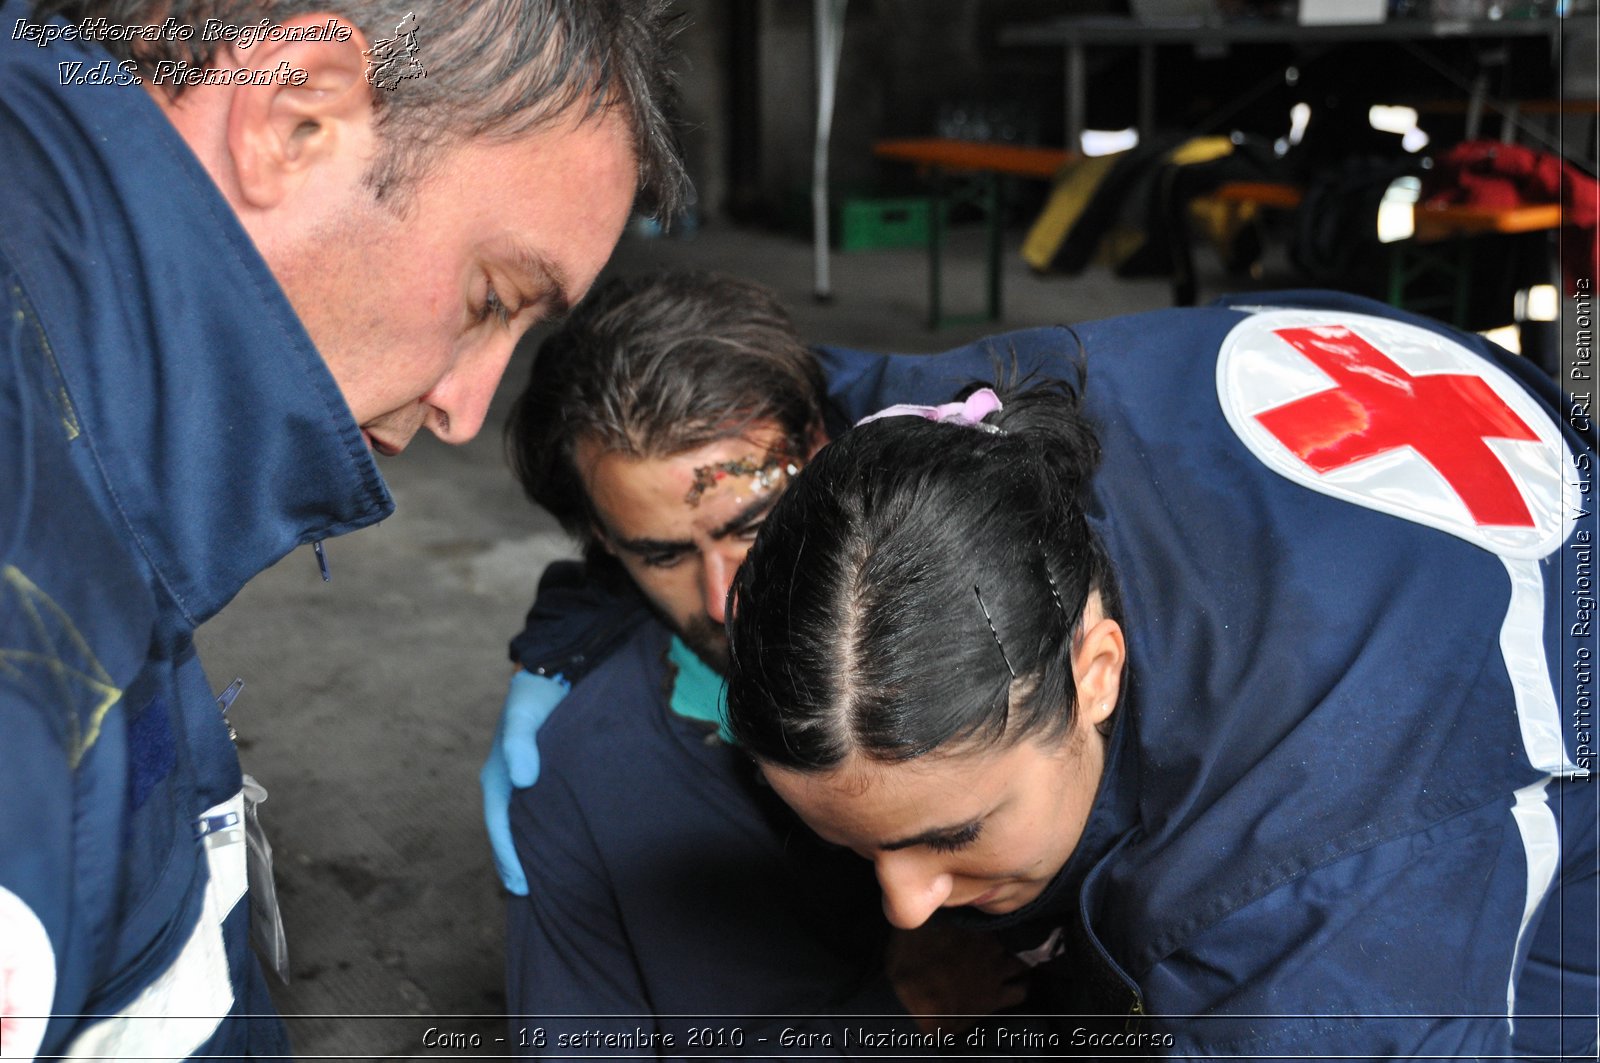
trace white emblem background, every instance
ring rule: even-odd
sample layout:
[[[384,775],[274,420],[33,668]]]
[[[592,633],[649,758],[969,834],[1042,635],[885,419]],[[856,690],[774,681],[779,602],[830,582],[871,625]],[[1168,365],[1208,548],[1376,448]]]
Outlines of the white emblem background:
[[[1549,413],[1506,373],[1446,336],[1402,322],[1342,311],[1269,309],[1245,317],[1224,340],[1217,364],[1217,393],[1226,418],[1246,447],[1274,471],[1315,491],[1448,532],[1506,558],[1542,558],[1560,546],[1580,511],[1581,501],[1571,454]],[[1255,415],[1339,385],[1275,332],[1284,328],[1349,327],[1412,376],[1446,373],[1469,375],[1482,379],[1538,437],[1538,442],[1489,438],[1485,442],[1505,466],[1520,491],[1535,526],[1531,527],[1479,526],[1451,485],[1418,453],[1405,446],[1320,475],[1257,420]]]
[[[32,1059],[42,1042],[52,1007],[55,984],[55,957],[46,930],[30,907],[18,895],[0,886],[0,1058]]]

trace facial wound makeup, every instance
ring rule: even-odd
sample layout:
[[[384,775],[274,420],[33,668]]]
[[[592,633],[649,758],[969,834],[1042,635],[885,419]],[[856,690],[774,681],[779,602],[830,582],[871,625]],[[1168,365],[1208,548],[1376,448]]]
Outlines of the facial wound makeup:
[[[691,506],[697,506],[704,494],[730,477],[750,477],[753,490],[764,493],[776,488],[785,476],[795,475],[799,470],[798,466],[785,455],[774,453],[768,455],[763,463],[757,464],[753,455],[699,467],[694,470],[692,485],[684,500]]]

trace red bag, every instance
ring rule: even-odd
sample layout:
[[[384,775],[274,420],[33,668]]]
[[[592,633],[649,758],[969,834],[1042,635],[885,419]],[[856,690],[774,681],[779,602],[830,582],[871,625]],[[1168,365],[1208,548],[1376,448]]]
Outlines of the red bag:
[[[1428,205],[1467,205],[1495,208],[1554,202],[1562,205],[1563,230],[1561,244],[1567,293],[1574,292],[1577,277],[1595,278],[1600,262],[1600,183],[1558,156],[1519,145],[1483,140],[1463,141],[1435,158],[1434,167],[1423,176],[1422,201]]]

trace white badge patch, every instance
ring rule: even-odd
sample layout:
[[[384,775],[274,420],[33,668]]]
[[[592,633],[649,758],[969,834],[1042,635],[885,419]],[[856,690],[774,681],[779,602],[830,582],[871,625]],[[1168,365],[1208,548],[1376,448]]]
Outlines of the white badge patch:
[[[33,1059],[42,1043],[52,1006],[56,977],[54,953],[45,928],[30,907],[19,896],[0,886],[0,1058]]]
[[[202,909],[188,938],[166,968],[144,985],[136,997],[114,1016],[103,1017],[74,1038],[63,1058],[71,1063],[113,1059],[133,1059],[179,1063],[196,1053],[215,1033],[234,1005],[232,977],[222,925],[247,888],[242,792],[200,814],[195,825],[206,851],[209,872]]]
[[[1541,559],[1564,542],[1580,504],[1572,457],[1549,413],[1503,370],[1446,336],[1402,322],[1341,311],[1278,309],[1254,314],[1238,323],[1224,340],[1217,367],[1218,396],[1226,418],[1248,449],[1276,472],[1315,491],[1451,533],[1505,558]]]

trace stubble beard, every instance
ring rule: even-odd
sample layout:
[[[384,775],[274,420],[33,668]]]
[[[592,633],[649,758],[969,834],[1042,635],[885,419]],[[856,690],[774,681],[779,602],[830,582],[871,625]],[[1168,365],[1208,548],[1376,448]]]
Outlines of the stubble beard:
[[[708,666],[720,676],[726,677],[729,670],[730,656],[726,630],[703,614],[688,622],[679,638]]]

